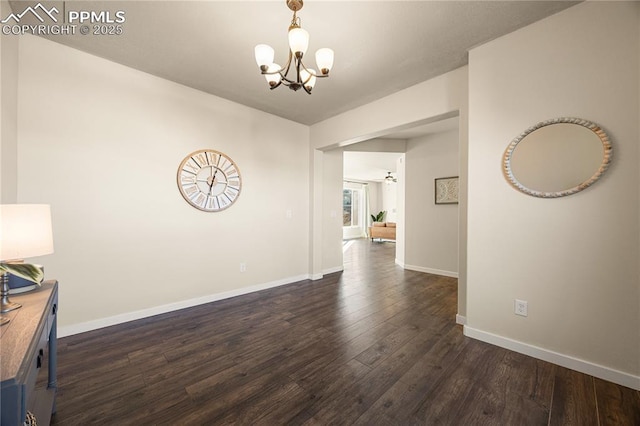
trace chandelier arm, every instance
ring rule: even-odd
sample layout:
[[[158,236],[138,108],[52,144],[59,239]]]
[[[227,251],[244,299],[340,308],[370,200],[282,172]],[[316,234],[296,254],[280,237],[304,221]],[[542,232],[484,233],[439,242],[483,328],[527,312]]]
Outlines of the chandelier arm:
[[[291,50],[289,50],[289,53],[287,62],[285,65],[284,69],[284,73],[281,72],[282,77],[286,80],[286,76],[288,75],[292,60],[293,55],[292,54]]]
[[[307,94],[311,95],[311,91],[307,88],[306,84],[310,81],[312,77],[312,73],[306,68],[302,62],[301,58],[296,60],[296,61],[297,83],[302,87]],[[304,81],[302,81],[300,70],[301,66],[304,70],[306,70],[309,75],[309,77]]]
[[[286,71],[284,74],[282,73],[283,69],[278,70],[274,71],[262,71],[261,69],[261,74],[264,75],[274,75],[279,73],[284,79],[284,76],[288,74],[288,70],[290,66],[291,54],[289,56],[289,60],[285,65]]]
[[[286,82],[285,84],[287,87],[291,84],[297,84],[297,80],[295,81],[287,77],[290,70],[291,64],[291,63],[293,56],[291,51],[289,51],[289,58],[284,72],[285,73],[281,72],[281,77],[282,81]],[[295,58],[294,61],[297,65],[297,61]]]
[[[262,71],[261,74],[264,75],[273,75],[281,73],[281,70],[276,70],[278,71],[270,71],[272,72],[266,71]]]
[[[301,84],[306,88],[306,84],[310,81],[315,74],[310,73],[307,69],[307,74],[308,72],[309,76],[305,81],[302,82],[301,80]],[[305,69],[306,71],[306,68]]]
[[[303,64],[301,60],[300,59],[300,64],[305,71],[309,74],[309,78],[302,84],[305,84],[311,80],[311,75],[315,76],[317,78],[325,78],[329,76],[328,74],[324,75],[322,74],[318,75],[315,73],[313,73],[307,69],[305,65]],[[307,93],[311,94],[310,91],[307,91],[306,88],[304,89],[308,92]]]
[[[314,73],[313,75],[314,75],[318,78],[324,78],[329,77],[329,74],[323,75],[325,74],[321,74],[319,75]],[[303,61],[300,61],[302,68],[310,74],[312,74],[306,67],[302,62]],[[306,80],[308,81],[307,82],[311,79],[310,78]]]
[[[301,58],[297,58],[295,62],[296,62],[296,82],[300,84],[302,84],[301,78],[300,75],[300,68],[302,64],[302,68],[303,67]]]
[[[307,67],[302,63],[302,61],[299,62],[302,64],[300,64],[304,70],[310,73],[309,69],[305,68]]]

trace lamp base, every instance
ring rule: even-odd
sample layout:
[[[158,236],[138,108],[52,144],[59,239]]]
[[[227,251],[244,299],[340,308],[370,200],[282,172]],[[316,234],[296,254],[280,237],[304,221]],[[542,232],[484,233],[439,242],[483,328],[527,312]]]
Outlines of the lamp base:
[[[11,302],[8,297],[9,292],[8,281],[8,274],[4,273],[1,278],[2,282],[0,293],[0,313],[6,313],[19,308],[23,305],[17,303]]]
[[[10,319],[4,317],[0,317],[0,326],[4,325],[10,322]]]
[[[8,298],[7,296],[3,296],[1,302],[0,313],[6,313],[12,311],[21,307],[22,305],[18,303],[11,302]]]

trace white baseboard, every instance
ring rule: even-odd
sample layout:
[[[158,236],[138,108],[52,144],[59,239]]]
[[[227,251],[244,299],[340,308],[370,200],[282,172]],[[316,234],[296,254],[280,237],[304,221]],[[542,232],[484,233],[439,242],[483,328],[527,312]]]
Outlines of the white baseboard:
[[[140,319],[208,303],[229,298],[247,294],[304,280],[309,279],[311,275],[307,274],[242,288],[229,291],[181,301],[113,316],[71,325],[58,327],[58,337],[60,338],[119,324]]]
[[[473,328],[466,325],[463,328],[465,337],[466,336],[514,351],[520,353],[577,371],[637,390],[640,390],[640,376],[637,376],[577,358],[559,353],[501,336]]]
[[[324,275],[333,273],[340,272],[344,271],[344,266],[336,266],[338,267],[329,268],[322,271],[323,276]]]
[[[394,263],[400,266],[404,269],[405,268],[405,264],[404,263],[400,261],[396,258],[394,261],[396,262]]]
[[[456,314],[456,323],[462,325],[466,325],[467,320],[466,317],[467,316],[461,316],[463,315]]]
[[[449,271],[430,268],[423,267],[419,266],[405,264],[403,267],[405,269],[421,272],[427,273],[454,278],[458,278],[458,273],[456,272]]]
[[[308,278],[312,280],[317,280],[321,279],[325,276],[324,275],[333,273],[337,272],[341,272],[345,270],[343,266],[337,266],[339,267],[330,268],[323,270],[322,273],[311,274]]]

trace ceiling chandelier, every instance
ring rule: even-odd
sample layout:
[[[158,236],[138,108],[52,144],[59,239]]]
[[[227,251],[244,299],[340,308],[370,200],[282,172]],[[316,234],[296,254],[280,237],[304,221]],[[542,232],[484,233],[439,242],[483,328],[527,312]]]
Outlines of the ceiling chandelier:
[[[301,62],[309,44],[309,33],[300,27],[300,19],[296,14],[303,6],[303,0],[285,0],[287,5],[293,12],[293,17],[288,31],[289,51],[287,63],[282,67],[274,62],[274,49],[265,44],[260,44],[255,47],[255,55],[256,61],[272,90],[282,84],[295,91],[302,88],[310,95],[317,78],[328,77],[329,72],[333,65],[334,51],[328,48],[321,48],[316,53],[316,62],[321,74],[318,74],[315,69],[308,68]],[[287,77],[291,68],[295,69],[295,76]]]

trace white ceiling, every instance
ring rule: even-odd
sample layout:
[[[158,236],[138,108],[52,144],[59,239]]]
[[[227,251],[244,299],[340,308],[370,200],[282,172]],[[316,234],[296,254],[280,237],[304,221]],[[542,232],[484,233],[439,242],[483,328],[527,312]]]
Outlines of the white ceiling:
[[[402,154],[398,153],[374,152],[344,152],[343,175],[345,180],[379,182],[383,181],[388,172],[392,172],[393,177],[397,177],[396,173],[396,162]]]
[[[307,0],[299,15],[302,25],[311,35],[307,66],[315,67],[314,52],[321,47],[329,47],[335,50],[335,64],[329,79],[319,79],[312,95],[289,90],[284,86],[270,92],[254,61],[253,50],[256,44],[267,43],[276,49],[276,62],[285,63],[287,51],[287,31],[292,15],[284,1],[128,1],[41,1],[47,6],[55,5],[59,10],[124,11],[123,35],[103,36],[77,34],[48,36],[53,40],[110,60],[255,108],[301,123],[310,125],[467,64],[469,49],[571,6],[577,2],[553,1],[342,1]],[[24,10],[25,2],[13,1],[14,13]]]

